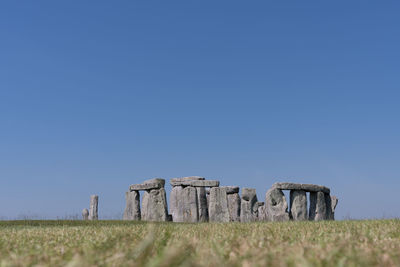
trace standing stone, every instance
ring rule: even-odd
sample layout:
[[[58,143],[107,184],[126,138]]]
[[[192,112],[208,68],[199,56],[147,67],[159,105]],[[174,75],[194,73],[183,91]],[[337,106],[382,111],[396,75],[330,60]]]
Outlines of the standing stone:
[[[238,193],[234,193],[232,194],[227,194],[228,206],[230,218],[231,223],[232,222],[239,222],[240,220],[240,214],[241,200]]]
[[[321,192],[311,192],[310,195],[310,205],[309,220],[319,221],[328,219],[327,218],[327,205],[325,197],[325,193]]]
[[[139,220],[141,219],[140,204],[140,195],[139,191],[133,191],[129,192],[126,192],[125,196],[126,200],[126,206],[123,217],[123,220]]]
[[[333,214],[332,207],[332,203],[330,194],[326,193],[324,193],[325,202],[326,206],[326,220],[333,220]]]
[[[141,219],[145,221],[168,221],[168,210],[166,197],[166,193],[164,188],[160,189],[146,190],[143,196],[142,203],[141,215]]]
[[[91,195],[90,200],[89,216],[88,219],[91,220],[98,220],[98,196],[96,195]]]
[[[209,220],[208,209],[206,192],[206,188],[204,187],[196,187],[197,196],[198,214],[198,221],[201,222],[206,222]]]
[[[209,206],[209,221],[214,222],[228,222],[230,221],[230,217],[229,213],[227,196],[225,188],[218,187],[214,187],[210,189]]]
[[[243,188],[242,191],[241,206],[240,217],[240,221],[243,222],[253,222],[257,220],[258,207],[257,202],[256,189],[250,188]]]
[[[172,220],[175,222],[198,222],[199,215],[198,214],[198,207],[197,198],[198,200],[196,188],[190,187],[174,186],[171,192],[170,199],[171,210]]]
[[[265,208],[266,220],[269,221],[289,221],[288,205],[284,194],[281,189],[272,188],[271,189],[267,191],[266,195],[265,204]]]
[[[335,210],[338,203],[338,198],[335,196],[331,196],[331,207],[332,211],[331,218],[333,220],[335,220]]]
[[[82,210],[82,219],[84,220],[88,220],[89,214],[88,208],[87,210],[86,208]]]
[[[290,193],[290,218],[296,221],[301,221],[308,220],[307,203],[307,196],[306,191],[300,190],[291,190]]]
[[[263,202],[257,202],[258,206],[258,215],[257,220],[260,221],[264,221],[266,220],[265,211],[265,203]]]

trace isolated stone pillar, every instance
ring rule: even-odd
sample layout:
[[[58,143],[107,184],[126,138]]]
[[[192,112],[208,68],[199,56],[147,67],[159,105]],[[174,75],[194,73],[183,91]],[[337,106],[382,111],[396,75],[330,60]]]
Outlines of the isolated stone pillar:
[[[281,189],[272,188],[267,191],[266,195],[265,204],[265,208],[266,220],[269,221],[289,221],[288,205],[284,194]]]
[[[175,222],[198,222],[199,217],[198,212],[197,193],[196,188],[190,186],[186,187],[178,186],[173,186],[170,197],[170,203],[172,219]]]
[[[332,211],[331,218],[333,220],[335,220],[335,210],[338,203],[338,198],[335,196],[331,196],[331,207]]]
[[[243,188],[242,191],[241,203],[240,220],[242,222],[253,222],[257,220],[258,207],[257,202],[256,189],[250,188]]]
[[[228,206],[228,201],[227,196],[226,189],[221,187],[214,187],[210,189],[209,206],[209,221],[212,222],[229,222],[230,218]]]
[[[198,214],[198,221],[201,222],[208,222],[209,218],[208,209],[206,192],[206,188],[204,187],[196,187],[197,196]]]
[[[133,191],[129,192],[126,192],[125,196],[126,200],[126,206],[123,217],[123,220],[139,220],[141,219],[140,202],[140,195],[139,191]]]
[[[89,216],[88,219],[91,220],[98,220],[98,196],[96,195],[91,195],[90,200]]]
[[[310,195],[310,205],[309,220],[319,221],[328,219],[327,218],[327,205],[325,197],[325,194],[322,192],[311,192]]]
[[[82,210],[82,219],[84,220],[88,220],[89,214],[88,208],[87,210],[86,208]]]
[[[225,188],[227,194],[228,208],[231,222],[239,222],[240,220],[240,208],[241,202],[239,194],[239,187],[235,186],[225,186],[221,188]]]
[[[301,221],[308,220],[307,203],[307,195],[306,191],[300,190],[291,190],[290,193],[290,218],[296,221]]]
[[[157,189],[145,190],[142,200],[141,219],[145,221],[168,221],[168,209],[167,204],[166,193],[164,188],[159,188],[161,189]]]

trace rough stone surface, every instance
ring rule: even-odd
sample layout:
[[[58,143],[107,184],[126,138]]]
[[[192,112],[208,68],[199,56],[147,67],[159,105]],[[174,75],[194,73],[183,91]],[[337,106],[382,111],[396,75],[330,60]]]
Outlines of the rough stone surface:
[[[166,195],[165,188],[159,189],[145,190],[142,200],[141,219],[145,221],[168,221],[168,211]]]
[[[282,190],[276,188],[272,188],[267,191],[266,195],[265,204],[265,217],[267,221],[288,221],[289,219],[288,206],[285,196],[282,191]]]
[[[198,222],[199,218],[198,209],[198,200],[196,188],[192,187],[187,187],[183,188],[182,186],[177,186],[172,189],[170,197],[171,213],[173,222]]]
[[[155,189],[159,189],[164,188],[165,184],[165,180],[161,178],[153,178],[155,179],[150,179],[145,181],[141,184],[137,184],[133,185],[130,186],[130,191],[150,190]]]
[[[210,191],[209,204],[209,220],[212,222],[228,222],[230,221],[230,217],[229,213],[227,196],[225,188],[216,187],[212,187]]]
[[[190,176],[188,177],[173,178],[169,181],[172,183],[176,183],[185,182],[193,180],[205,180],[205,178],[204,177],[196,176]]]
[[[227,194],[228,204],[229,213],[231,222],[239,222],[240,220],[240,213],[241,201],[240,197],[238,193],[234,193],[232,194]]]
[[[307,201],[307,195],[306,191],[300,190],[291,190],[290,193],[290,218],[296,221],[303,221],[308,220]]]
[[[242,222],[253,222],[257,220],[258,206],[257,202],[256,189],[250,188],[243,188],[242,191],[241,203],[240,220]]]
[[[198,217],[199,222],[206,222],[209,220],[208,209],[207,199],[206,192],[206,188],[202,187],[196,187],[197,196],[198,212]]]
[[[258,206],[258,215],[257,217],[258,221],[264,221],[266,220],[265,211],[265,203],[263,202],[257,202]]]
[[[274,188],[282,190],[301,190],[309,192],[319,192],[330,193],[330,189],[324,186],[318,185],[308,184],[288,183],[284,182],[282,183],[277,183],[273,184],[272,188]]]
[[[188,180],[184,181],[172,181],[169,183],[173,186],[185,186],[202,187],[218,187],[219,185],[219,181],[211,180]]]
[[[139,220],[141,219],[140,202],[140,195],[139,191],[132,191],[130,192],[126,192],[125,197],[126,201],[126,205],[125,210],[123,216],[123,220]]]
[[[335,220],[335,210],[338,203],[338,198],[335,196],[331,196],[331,206],[332,212],[331,219],[334,220]]]
[[[326,220],[328,219],[327,214],[327,207],[325,198],[325,194],[322,192],[311,192],[310,195],[310,204],[309,219],[312,220],[317,221]]]
[[[239,193],[239,187],[235,186],[221,186],[226,189],[226,193],[228,194],[232,194]]]
[[[91,220],[98,220],[98,196],[96,195],[91,195],[90,200],[89,215],[88,219]]]
[[[333,220],[333,215],[331,198],[330,194],[324,193],[325,202],[326,206],[326,220]]]
[[[82,210],[82,219],[84,220],[88,220],[89,214],[88,208],[87,210],[86,208]]]

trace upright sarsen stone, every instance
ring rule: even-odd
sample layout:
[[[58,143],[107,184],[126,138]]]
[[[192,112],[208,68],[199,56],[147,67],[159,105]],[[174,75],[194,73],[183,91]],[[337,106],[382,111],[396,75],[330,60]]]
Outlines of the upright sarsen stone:
[[[282,191],[282,190],[274,188],[269,189],[266,194],[265,205],[265,212],[266,220],[269,221],[289,221],[288,205],[285,196]]]
[[[257,202],[256,189],[250,188],[243,188],[242,191],[241,203],[240,220],[242,222],[253,222],[257,220],[258,207]]]
[[[198,212],[197,193],[196,188],[190,187],[174,186],[171,192],[170,199],[171,210],[172,220],[175,222],[197,222],[199,217]]]
[[[210,189],[209,204],[209,221],[214,222],[228,222],[230,221],[230,217],[229,213],[227,196],[225,188],[218,187],[214,187]]]
[[[291,190],[290,193],[290,216],[293,220],[297,221],[301,221],[308,220],[307,203],[307,196],[306,191],[300,190]]]
[[[145,221],[168,221],[168,211],[166,195],[165,188],[160,189],[146,190],[143,196],[142,200],[141,219]]]
[[[90,200],[89,215],[88,219],[91,220],[98,220],[98,196],[96,195],[91,195]]]
[[[310,195],[310,203],[309,220],[319,221],[328,219],[327,212],[327,205],[325,197],[325,193],[321,192],[311,192]]]
[[[206,192],[206,188],[204,187],[196,187],[197,196],[198,214],[198,221],[201,222],[207,222],[209,219],[208,209]]]
[[[241,201],[240,197],[238,193],[239,192],[239,188],[237,187],[225,187],[225,188],[227,192],[228,208],[231,222],[239,222],[240,220],[240,215]]]
[[[139,220],[141,219],[140,202],[140,195],[139,191],[133,191],[129,192],[126,192],[125,196],[126,200],[126,205],[123,217],[123,220]]]
[[[88,220],[89,214],[88,208],[87,210],[86,208],[82,210],[82,219],[84,220]]]
[[[265,209],[265,203],[263,202],[257,202],[258,208],[257,220],[260,221],[264,221],[266,220]]]

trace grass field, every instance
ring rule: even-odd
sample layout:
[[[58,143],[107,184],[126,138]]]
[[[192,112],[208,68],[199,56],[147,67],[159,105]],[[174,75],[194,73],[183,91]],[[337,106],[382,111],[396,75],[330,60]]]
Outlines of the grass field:
[[[368,221],[261,223],[240,223],[218,224],[211,223],[195,224],[126,222],[122,221],[99,221],[95,222],[75,221],[0,221],[0,266],[114,266],[400,266],[400,220],[372,220]]]

